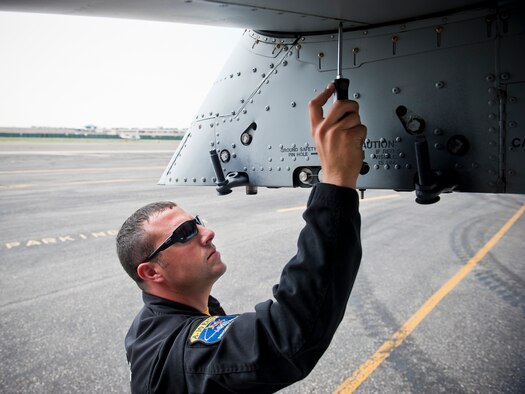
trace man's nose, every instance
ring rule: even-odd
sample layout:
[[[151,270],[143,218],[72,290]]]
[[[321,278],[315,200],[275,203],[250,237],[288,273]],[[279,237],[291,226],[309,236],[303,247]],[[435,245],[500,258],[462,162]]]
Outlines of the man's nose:
[[[215,235],[214,231],[210,229],[205,227],[199,226],[199,231],[201,235],[200,238],[201,238],[201,242],[205,245],[209,243],[214,239]]]

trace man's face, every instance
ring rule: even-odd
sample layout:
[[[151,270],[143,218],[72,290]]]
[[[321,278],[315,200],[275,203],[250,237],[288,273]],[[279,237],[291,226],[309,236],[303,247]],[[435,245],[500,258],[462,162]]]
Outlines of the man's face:
[[[211,289],[212,284],[226,271],[226,265],[222,262],[220,253],[216,249],[212,242],[215,235],[213,231],[202,226],[198,225],[198,234],[186,243],[176,243],[158,254],[156,259],[159,272],[165,280],[164,285],[178,292],[192,292],[204,289]],[[168,209],[153,217],[144,225],[144,229],[151,235],[154,241],[155,248],[161,245],[173,232],[179,225],[194,218],[178,206]]]

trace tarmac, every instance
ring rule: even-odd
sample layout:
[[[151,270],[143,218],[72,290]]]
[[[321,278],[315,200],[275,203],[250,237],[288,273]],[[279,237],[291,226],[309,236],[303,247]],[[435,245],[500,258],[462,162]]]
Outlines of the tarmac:
[[[189,212],[202,216],[216,233],[215,242],[229,268],[213,291],[228,313],[252,312],[254,305],[272,297],[271,288],[279,279],[281,269],[295,253],[297,236],[303,225],[302,214],[308,197],[309,189],[260,189],[256,196],[247,196],[241,188],[226,196],[216,196],[213,187],[167,187],[155,185],[176,147],[177,141],[79,141],[51,139],[0,139],[0,274],[0,393],[129,393],[129,375],[123,343],[128,327],[142,304],[140,292],[123,271],[115,253],[115,236],[122,222],[139,207],[152,201],[173,200]],[[525,393],[525,265],[523,259],[525,232],[524,195],[467,194],[457,193],[446,195],[434,206],[419,206],[414,201],[415,194],[380,190],[368,191],[361,202],[363,253],[362,264],[343,320],[327,352],[306,379],[282,391],[286,393]]]

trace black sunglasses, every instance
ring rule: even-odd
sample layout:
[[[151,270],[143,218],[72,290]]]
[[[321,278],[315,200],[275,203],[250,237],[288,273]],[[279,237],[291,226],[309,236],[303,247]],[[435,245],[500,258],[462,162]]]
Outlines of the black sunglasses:
[[[195,218],[187,221],[178,226],[173,232],[171,236],[166,239],[156,250],[147,257],[145,261],[151,261],[157,254],[171,246],[177,243],[185,243],[192,239],[198,234],[198,230],[197,225],[205,226],[203,222],[199,216],[195,216]]]

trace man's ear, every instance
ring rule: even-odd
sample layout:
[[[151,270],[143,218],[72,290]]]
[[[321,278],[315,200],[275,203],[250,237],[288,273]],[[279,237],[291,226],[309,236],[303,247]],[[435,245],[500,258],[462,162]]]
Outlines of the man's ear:
[[[143,281],[148,282],[159,282],[163,280],[162,274],[158,272],[158,268],[159,268],[158,264],[145,262],[138,265],[137,270],[138,275]]]

